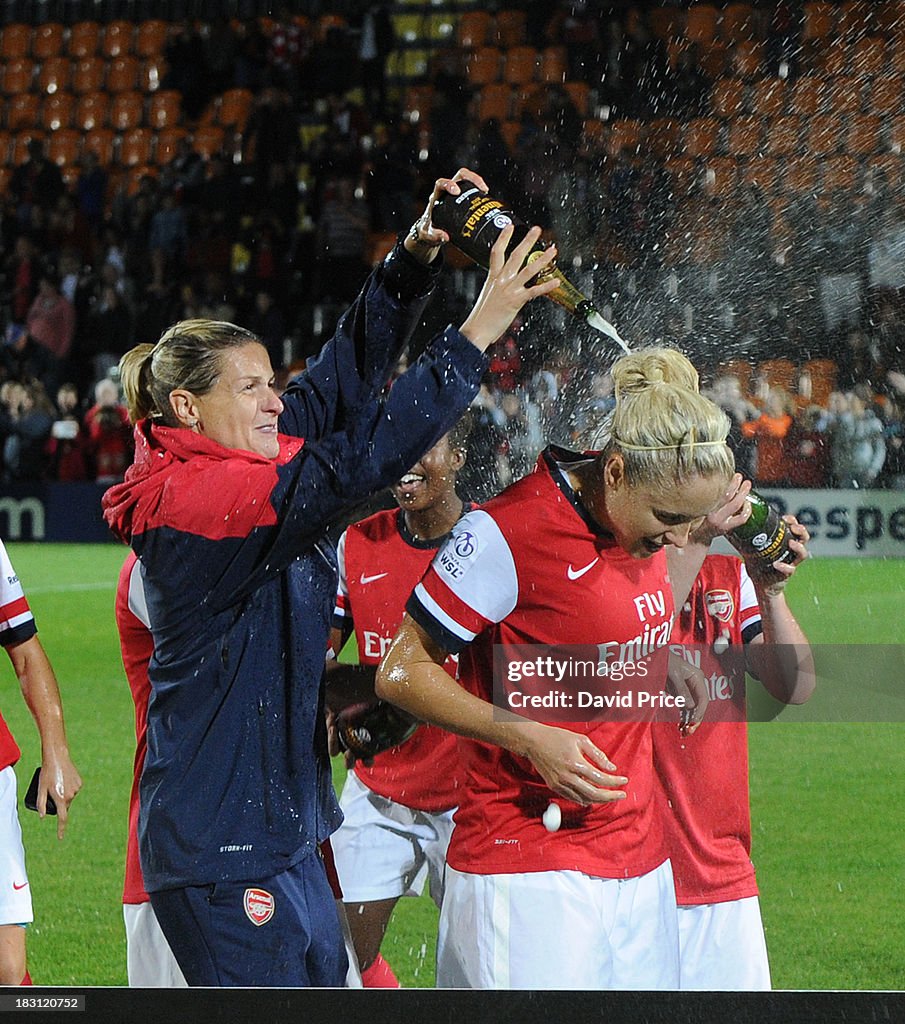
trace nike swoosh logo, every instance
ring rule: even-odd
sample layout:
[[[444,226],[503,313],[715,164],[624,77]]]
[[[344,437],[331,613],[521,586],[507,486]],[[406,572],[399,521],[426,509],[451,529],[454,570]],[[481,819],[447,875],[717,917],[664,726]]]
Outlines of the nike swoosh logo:
[[[573,569],[571,564],[568,566],[567,573],[568,578],[573,581],[578,579],[587,573],[599,560],[599,556],[584,567],[579,569]]]
[[[362,574],[360,578],[360,584],[365,585],[383,578],[387,576],[387,572],[369,576]]]
[[[19,891],[27,887],[29,883],[27,882],[19,884],[12,882],[14,890]]]

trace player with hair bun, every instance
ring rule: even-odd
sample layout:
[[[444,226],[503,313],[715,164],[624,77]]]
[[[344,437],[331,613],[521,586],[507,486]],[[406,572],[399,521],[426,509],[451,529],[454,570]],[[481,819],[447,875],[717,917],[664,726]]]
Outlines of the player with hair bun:
[[[657,690],[669,680],[693,704],[686,731],[693,733],[706,706],[705,678],[693,668],[665,655],[674,611],[664,549],[685,544],[691,531],[716,507],[734,471],[726,415],[698,393],[697,373],[685,357],[671,349],[653,348],[623,356],[613,367],[616,405],[603,426],[601,451],[584,455],[553,447],[542,452],[536,470],[460,521],[408,602],[406,617],[377,674],[377,693],[417,717],[458,733],[466,776],[448,855],[447,886],[440,920],[438,982],[441,986],[549,989],[674,989],[678,986],[677,927],[673,884],[655,792],[650,721],[638,714],[629,722],[602,719],[554,724],[499,716],[492,703],[494,644],[631,645],[652,637]],[[451,652],[460,654],[459,681],[452,680],[441,668]],[[546,813],[551,802],[559,805],[559,816]]]

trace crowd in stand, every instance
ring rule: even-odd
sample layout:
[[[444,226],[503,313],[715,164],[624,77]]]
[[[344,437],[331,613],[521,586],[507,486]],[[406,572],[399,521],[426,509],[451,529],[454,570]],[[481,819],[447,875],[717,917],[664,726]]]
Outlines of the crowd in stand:
[[[315,350],[334,313],[356,293],[375,258],[374,238],[409,229],[429,181],[460,166],[476,166],[501,197],[558,238],[567,275],[611,316],[629,342],[675,341],[692,356],[712,394],[733,416],[739,463],[765,485],[899,487],[905,484],[903,290],[905,286],[905,213],[894,183],[875,176],[867,188],[794,198],[780,208],[751,185],[725,197],[713,194],[706,179],[675,181],[667,157],[598,143],[565,88],[551,86],[521,112],[518,134],[505,140],[497,120],[479,121],[463,53],[453,45],[439,51],[430,68],[430,109],[420,118],[406,116],[404,93],[385,81],[385,57],[394,44],[387,3],[364,1],[343,6],[344,17],[316,36],[280,10],[265,33],[259,22],[186,23],[170,36],[166,86],[181,91],[186,118],[198,117],[214,93],[237,86],[255,91],[255,104],[244,132],[208,159],[185,138],[171,163],[129,188],[89,155],[71,188],[37,142],[12,176],[0,213],[1,307],[7,324],[0,354],[0,433],[3,480],[116,480],[129,462],[129,426],[116,394],[114,367],[122,353],[186,316],[236,320],[261,335],[275,367],[285,372]],[[612,401],[606,368],[613,352],[548,303],[498,342],[478,405],[475,450],[487,453],[470,485],[480,499],[524,472],[545,440],[588,445]],[[711,83],[693,47],[673,62],[648,26],[645,6],[569,2],[525,5],[530,42],[567,44],[569,79],[590,85],[600,117],[682,118],[708,113]],[[730,356],[757,361],[774,356],[834,359],[837,383],[830,397],[813,403],[803,376],[784,389],[728,377],[720,368]],[[767,73],[795,74],[800,3],[767,7]],[[477,277],[462,265],[444,276],[446,314],[473,299]]]

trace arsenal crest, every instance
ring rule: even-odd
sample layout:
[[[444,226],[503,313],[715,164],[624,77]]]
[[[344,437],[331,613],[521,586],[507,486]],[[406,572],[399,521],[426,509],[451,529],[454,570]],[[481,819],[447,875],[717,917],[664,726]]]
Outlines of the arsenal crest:
[[[273,895],[266,891],[258,888],[250,888],[245,890],[244,899],[244,909],[247,916],[254,925],[261,926],[268,922],[274,914],[275,904]]]
[[[730,591],[723,589],[718,589],[705,592],[705,603],[708,614],[725,623],[731,622],[734,614],[734,601]]]

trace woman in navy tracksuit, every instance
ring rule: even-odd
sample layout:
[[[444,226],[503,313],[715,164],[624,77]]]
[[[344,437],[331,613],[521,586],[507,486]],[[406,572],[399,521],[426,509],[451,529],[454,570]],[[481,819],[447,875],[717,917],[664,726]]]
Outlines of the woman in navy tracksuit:
[[[411,255],[427,262],[445,236],[430,225],[429,210],[416,231],[376,270],[315,363],[277,398],[266,348],[244,329],[217,321],[186,321],[169,328],[155,346],[137,346],[120,364],[129,405],[144,416],[136,425],[136,459],[124,482],[104,496],[105,516],[113,531],[130,543],[140,560],[155,648],[148,672],[152,686],[139,829],[142,868],[155,913],[190,985],[342,985],[347,961],[333,901],[317,847],[339,824],[326,747],[321,681],[336,583],[335,554],[323,531],[344,509],[397,478],[459,419],[474,395],[486,363],[482,354],[529,299],[552,290],[554,283],[528,284],[554,253],[521,270],[537,230],[505,257],[511,231],[503,232],[478,302],[460,330],[448,326],[381,400],[378,393],[421,311],[428,274]],[[458,193],[456,182],[441,179],[436,188]]]

